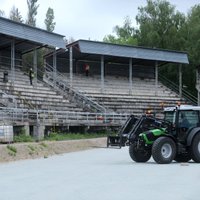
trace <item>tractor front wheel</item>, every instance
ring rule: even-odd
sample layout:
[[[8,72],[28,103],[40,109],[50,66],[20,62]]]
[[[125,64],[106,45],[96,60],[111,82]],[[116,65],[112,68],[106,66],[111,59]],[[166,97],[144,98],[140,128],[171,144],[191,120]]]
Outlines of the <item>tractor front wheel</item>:
[[[171,163],[174,158],[175,158],[176,154],[176,146],[174,142],[171,138],[165,137],[159,137],[158,139],[154,141],[152,148],[152,155],[154,160],[159,164],[167,164]]]
[[[151,151],[149,150],[141,149],[141,148],[139,149],[135,146],[137,145],[131,144],[129,147],[129,154],[133,161],[138,162],[146,162],[150,159],[151,155]]]
[[[192,142],[191,149],[191,156],[194,161],[198,163],[200,163],[200,133],[198,133],[194,138]]]

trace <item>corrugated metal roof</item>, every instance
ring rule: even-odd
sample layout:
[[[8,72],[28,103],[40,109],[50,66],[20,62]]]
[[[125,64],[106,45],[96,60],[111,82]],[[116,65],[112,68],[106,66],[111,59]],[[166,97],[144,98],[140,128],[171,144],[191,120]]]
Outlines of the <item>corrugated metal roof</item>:
[[[80,40],[78,41],[77,41],[81,53],[93,54],[104,55],[122,57],[127,58],[131,58],[149,60],[166,62],[177,63],[185,64],[189,64],[188,57],[187,53],[185,52],[174,51],[159,49],[148,48],[132,46],[123,45],[119,45],[101,42],[90,41],[84,40]]]
[[[16,22],[2,17],[0,17],[0,33],[3,34],[17,38],[24,39],[24,40],[33,41],[40,44],[45,45],[61,48],[65,49],[65,44],[64,39],[63,41],[64,36],[59,34],[53,33],[34,27],[21,23]]]

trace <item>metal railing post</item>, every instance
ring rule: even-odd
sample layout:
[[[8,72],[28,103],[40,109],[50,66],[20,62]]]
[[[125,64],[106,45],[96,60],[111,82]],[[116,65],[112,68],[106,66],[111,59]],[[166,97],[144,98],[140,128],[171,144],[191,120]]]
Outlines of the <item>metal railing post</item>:
[[[182,98],[182,64],[180,64],[179,67],[179,97]]]

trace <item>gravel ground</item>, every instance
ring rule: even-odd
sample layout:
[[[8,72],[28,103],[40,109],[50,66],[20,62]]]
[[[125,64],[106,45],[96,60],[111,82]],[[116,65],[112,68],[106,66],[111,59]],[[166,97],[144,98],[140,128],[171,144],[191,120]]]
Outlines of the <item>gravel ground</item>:
[[[200,200],[199,192],[200,184],[200,165],[191,161],[188,163],[179,163],[173,162],[167,165],[161,165],[157,164],[151,159],[146,163],[136,163],[132,161],[128,153],[128,147],[120,149],[114,148],[93,148],[88,150],[56,155],[46,159],[42,158],[38,159],[24,160],[0,164],[0,189],[1,193],[0,200],[89,200],[151,200]]]
[[[106,138],[97,138],[93,139],[86,139],[76,140],[60,141],[46,142],[48,141],[43,142],[33,143],[27,143],[5,144],[1,144],[0,147],[0,163],[5,162],[15,161],[19,160],[28,159],[42,158],[42,157],[46,158],[53,155],[66,153],[71,152],[80,151],[97,147],[105,147],[106,145]]]

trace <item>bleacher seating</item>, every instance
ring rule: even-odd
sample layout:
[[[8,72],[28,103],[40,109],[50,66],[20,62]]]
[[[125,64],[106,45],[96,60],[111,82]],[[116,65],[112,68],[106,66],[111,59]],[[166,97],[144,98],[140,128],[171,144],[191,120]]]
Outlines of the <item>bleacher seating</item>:
[[[100,76],[91,76],[87,77],[80,75],[73,75],[73,84],[74,88],[80,91],[87,96],[105,107],[109,110],[114,111],[118,113],[129,113],[137,115],[140,115],[146,111],[151,110],[157,112],[162,112],[162,106],[174,106],[180,99],[177,94],[173,92],[169,89],[159,82],[156,90],[155,84],[155,80],[151,79],[147,79],[133,78],[132,85],[132,91],[130,94],[129,85],[129,79],[124,77],[120,77],[108,76],[105,77],[104,90],[102,93],[101,88],[101,81]]]
[[[132,92],[129,88],[129,79],[126,77],[105,76],[104,90],[101,89],[101,80],[100,76],[86,76],[79,74],[73,74],[73,85],[74,89],[80,92],[99,104],[105,107],[108,112],[125,113],[140,115],[146,111],[151,110],[157,112],[162,112],[162,106],[174,106],[180,99],[177,94],[176,94],[159,82],[156,91],[155,84],[155,80],[151,79],[147,79],[133,78],[132,83]],[[30,85],[29,76],[18,68],[15,69],[15,83],[12,87],[11,81],[10,70],[1,66],[0,71],[0,84],[3,91],[15,96],[18,108],[28,108],[45,110],[72,111],[82,112],[83,110],[74,103],[70,102],[67,98],[60,95],[48,85],[40,81],[36,84]],[[8,83],[3,83],[3,74],[5,70],[8,71]],[[69,74],[64,74],[67,80],[69,80]]]
[[[75,111],[79,112],[83,111],[82,108],[77,107],[74,103],[70,102],[69,101],[68,99],[59,94],[43,82],[39,81],[38,81],[36,85],[35,80],[33,85],[30,85],[30,83],[29,76],[18,68],[15,69],[15,83],[13,86],[11,83],[11,72],[8,68],[1,66],[0,69],[0,86],[2,90],[8,94],[13,95],[15,98],[17,102],[17,107],[19,108],[40,109],[45,110],[66,111]],[[4,83],[3,80],[3,75],[4,71],[8,71],[8,83]]]

